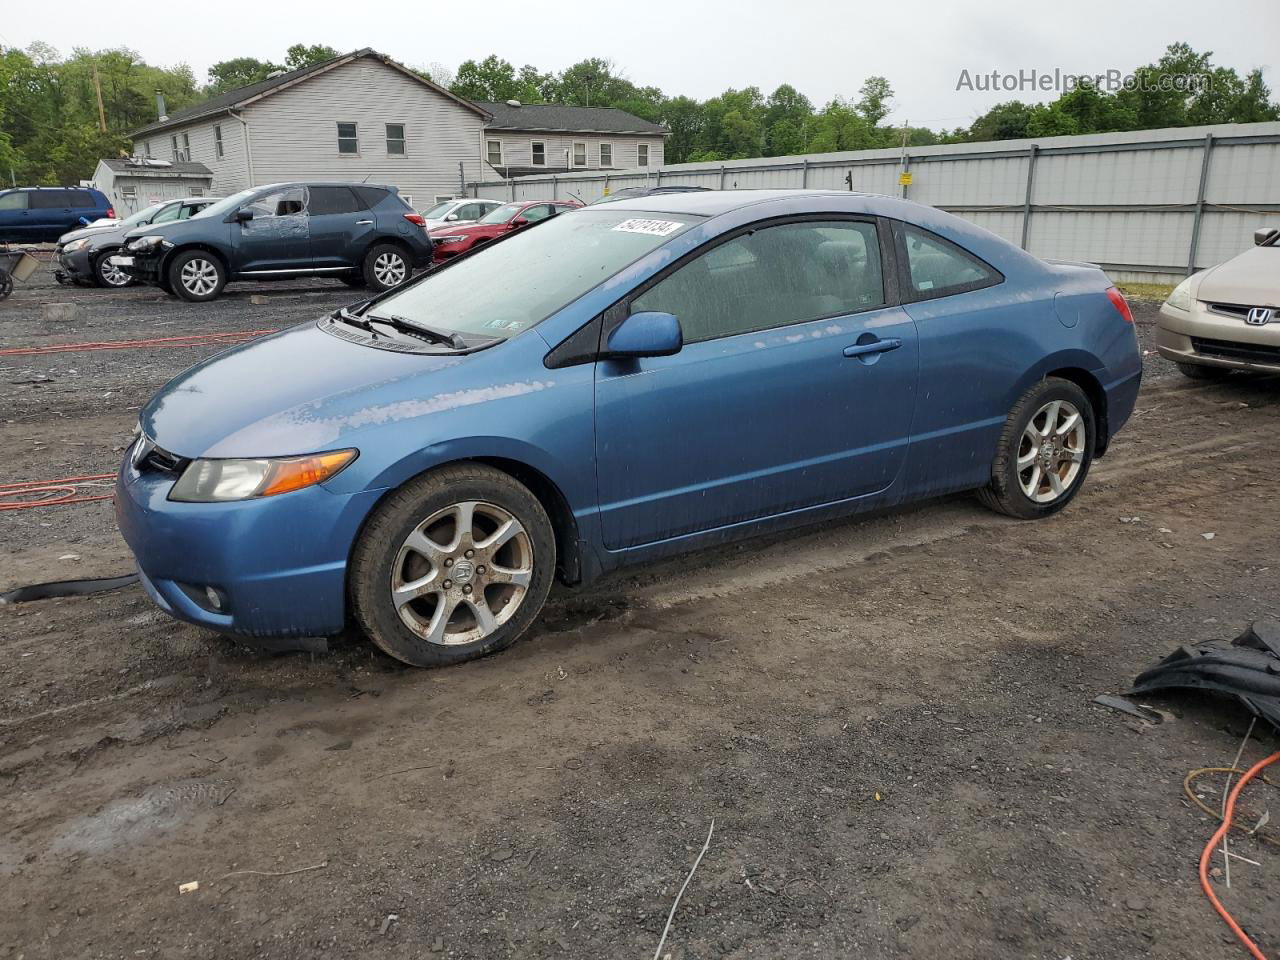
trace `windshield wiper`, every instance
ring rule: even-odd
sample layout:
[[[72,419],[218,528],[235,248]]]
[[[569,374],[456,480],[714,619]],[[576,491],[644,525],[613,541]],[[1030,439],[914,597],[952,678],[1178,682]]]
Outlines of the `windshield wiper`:
[[[330,315],[332,319],[344,322],[364,330],[369,333],[372,337],[376,338],[380,335],[372,326],[369,322],[358,315],[350,312],[345,306]]]
[[[366,323],[373,321],[385,323],[403,332],[421,335],[433,341],[445,344],[456,350],[465,350],[468,346],[467,342],[457,332],[437,329],[392,313],[387,315],[367,313],[362,316]]]

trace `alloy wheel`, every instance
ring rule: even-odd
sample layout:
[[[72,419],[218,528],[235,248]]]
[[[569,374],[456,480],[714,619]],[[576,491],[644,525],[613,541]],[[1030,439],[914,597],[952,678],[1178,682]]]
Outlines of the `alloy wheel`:
[[[532,583],[534,558],[532,539],[522,523],[508,510],[484,501],[462,501],[435,512],[408,534],[397,553],[392,568],[389,587],[393,604],[405,626],[430,643],[445,645],[470,644],[486,638],[516,614]]]
[[[204,296],[211,293],[216,289],[219,277],[217,267],[211,262],[202,258],[193,258],[182,265],[180,273],[180,281],[185,289],[194,296]]]
[[[112,287],[126,286],[130,281],[130,277],[116,265],[114,257],[108,256],[100,261],[98,271],[103,282]]]
[[[373,272],[378,283],[386,287],[393,287],[403,282],[406,277],[407,269],[404,259],[398,254],[387,252],[379,255],[374,261]]]
[[[1023,493],[1036,504],[1052,503],[1069,492],[1079,476],[1084,462],[1087,437],[1085,421],[1079,410],[1068,400],[1053,400],[1041,407],[1031,418],[1024,429],[1019,446],[1016,466],[1018,479]]]

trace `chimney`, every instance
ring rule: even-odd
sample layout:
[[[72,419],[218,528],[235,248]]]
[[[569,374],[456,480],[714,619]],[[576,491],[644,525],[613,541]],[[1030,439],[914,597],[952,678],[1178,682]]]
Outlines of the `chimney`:
[[[161,90],[156,90],[155,94],[156,98],[156,103],[158,114],[158,120],[161,122],[168,120],[164,95]]]

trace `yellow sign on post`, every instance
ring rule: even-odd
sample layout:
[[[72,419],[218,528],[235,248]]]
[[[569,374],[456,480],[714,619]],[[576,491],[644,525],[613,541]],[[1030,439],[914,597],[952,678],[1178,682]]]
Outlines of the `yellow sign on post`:
[[[913,181],[912,173],[908,171],[904,171],[900,175],[898,179],[899,184],[905,187],[911,185]]]

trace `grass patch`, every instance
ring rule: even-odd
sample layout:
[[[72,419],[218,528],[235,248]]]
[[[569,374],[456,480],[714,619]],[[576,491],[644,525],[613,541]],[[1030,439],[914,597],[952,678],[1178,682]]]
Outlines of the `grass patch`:
[[[1167,299],[1173,289],[1173,285],[1144,283],[1118,283],[1118,287],[1127,298],[1155,302],[1162,302]]]

